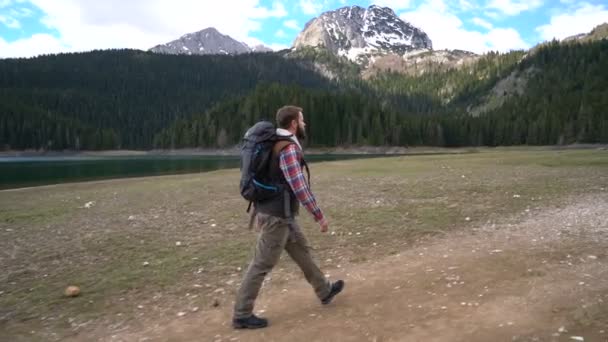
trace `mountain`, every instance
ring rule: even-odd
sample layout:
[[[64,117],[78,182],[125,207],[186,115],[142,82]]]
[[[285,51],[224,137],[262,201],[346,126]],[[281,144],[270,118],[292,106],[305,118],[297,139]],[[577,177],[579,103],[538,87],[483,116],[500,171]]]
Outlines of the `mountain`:
[[[608,23],[604,23],[595,27],[591,32],[578,34],[564,39],[563,42],[574,41],[579,41],[586,42],[599,40],[608,39]]]
[[[400,55],[417,50],[432,50],[432,42],[426,33],[399,18],[392,9],[373,5],[366,9],[358,6],[345,7],[332,11],[326,12],[308,22],[303,30],[296,38],[293,45],[296,50],[306,47],[323,47],[338,56],[344,56],[351,60],[365,65],[376,56],[389,54],[391,53]]]
[[[157,53],[172,54],[201,55],[214,54],[228,54],[233,55],[254,52],[267,52],[272,50],[262,45],[259,45],[253,48],[242,42],[236,40],[227,35],[220,33],[216,28],[211,27],[194,33],[185,34],[178,39],[168,43],[155,46],[148,51]]]
[[[402,73],[410,75],[419,75],[433,71],[443,71],[451,69],[456,69],[470,65],[477,61],[481,56],[474,53],[462,50],[418,50],[401,56],[394,54],[390,54],[378,57],[363,71],[362,76],[366,78],[372,77],[380,73],[389,71]]]

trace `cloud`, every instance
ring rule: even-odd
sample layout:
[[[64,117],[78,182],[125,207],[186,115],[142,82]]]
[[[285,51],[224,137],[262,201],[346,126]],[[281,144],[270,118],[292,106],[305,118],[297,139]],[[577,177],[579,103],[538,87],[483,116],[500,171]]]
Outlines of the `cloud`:
[[[283,38],[287,37],[287,34],[281,29],[279,29],[275,34],[276,37]]]
[[[0,23],[4,24],[7,27],[13,29],[17,29],[21,27],[21,25],[19,21],[16,18],[9,16],[0,15]]]
[[[303,13],[309,15],[315,15],[319,13],[321,11],[323,7],[323,3],[321,1],[313,0],[300,0],[299,4],[301,8]]]
[[[284,22],[284,26],[295,30],[301,30],[301,28],[298,24],[297,21],[292,19],[293,20],[288,20]]]
[[[492,11],[486,11],[485,10],[484,15],[495,20],[499,19],[500,18],[500,14],[496,12]]]
[[[517,30],[510,28],[491,28],[487,33],[483,33],[476,31],[469,31],[464,28],[463,23],[456,15],[452,13],[446,4],[440,0],[434,0],[421,5],[413,11],[403,13],[400,17],[417,27],[422,28],[429,36],[433,43],[433,48],[438,50],[443,49],[461,49],[471,51],[477,53],[482,53],[490,51],[497,51],[506,52],[510,50],[523,49],[530,47],[523,40]]]
[[[7,27],[11,29],[18,29],[22,28],[20,19],[30,17],[35,13],[31,9],[23,7],[15,7],[8,9],[9,6],[18,6],[24,1],[20,0],[15,1],[7,0],[0,0],[0,8],[7,8],[7,10],[3,10],[3,14],[0,14],[0,23]]]
[[[373,0],[372,3],[379,6],[388,7],[396,11],[410,8],[411,2],[411,0]]]
[[[485,28],[489,30],[493,29],[493,25],[489,22],[483,19],[476,17],[472,19],[472,22],[477,25]]]
[[[608,9],[602,5],[592,5],[588,3],[582,3],[580,7],[572,12],[558,14],[551,17],[550,22],[535,29],[540,35],[543,40],[551,40],[554,38],[561,39],[581,33],[589,33],[594,27],[603,23],[608,22]]]
[[[10,51],[10,57],[21,57],[51,53],[56,52],[65,51],[66,49],[57,38],[47,34],[36,34],[29,38],[19,40],[9,43],[0,38],[0,52]]]
[[[274,43],[267,45],[270,48],[275,51],[283,50],[285,49],[289,49],[290,47],[290,46],[283,44]]]
[[[486,7],[498,10],[503,13],[507,15],[517,15],[522,12],[532,10],[537,8],[543,5],[543,0],[491,0]]]
[[[281,18],[287,16],[288,12],[282,2],[276,1],[269,7],[262,6],[259,0],[237,0],[209,2],[197,0],[175,0],[171,1],[159,0],[108,0],[100,1],[78,0],[29,0],[44,13],[41,23],[57,33],[57,38],[50,35],[38,35],[27,39],[9,43],[3,40],[0,50],[0,57],[33,56],[44,53],[87,51],[95,49],[122,48],[148,49],[153,46],[179,38],[186,33],[198,31],[208,27],[215,27],[221,32],[248,44],[256,41],[250,34],[261,29],[262,20],[268,18]],[[0,4],[4,4],[8,0],[0,0]]]
[[[475,9],[477,6],[473,4],[467,0],[459,0],[459,2],[461,10],[468,10]]]

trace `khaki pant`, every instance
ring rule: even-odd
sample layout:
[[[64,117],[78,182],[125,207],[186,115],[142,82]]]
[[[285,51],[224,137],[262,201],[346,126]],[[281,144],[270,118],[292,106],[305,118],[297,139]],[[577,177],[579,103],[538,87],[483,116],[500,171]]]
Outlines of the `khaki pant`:
[[[290,256],[297,264],[303,272],[308,282],[312,285],[318,298],[323,299],[330,293],[330,284],[315,263],[312,258],[307,240],[293,219],[285,219],[264,214],[258,214],[258,221],[261,231],[258,238],[254,256],[247,270],[237,295],[234,311],[234,318],[238,319],[248,317],[252,314],[254,305],[265,276],[278,263],[282,250],[285,249]]]

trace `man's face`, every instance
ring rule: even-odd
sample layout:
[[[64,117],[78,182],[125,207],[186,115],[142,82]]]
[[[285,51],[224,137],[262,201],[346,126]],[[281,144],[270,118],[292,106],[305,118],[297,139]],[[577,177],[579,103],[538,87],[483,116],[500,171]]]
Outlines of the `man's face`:
[[[304,122],[304,118],[302,113],[300,111],[298,118],[298,124],[296,133],[296,137],[301,140],[306,138],[306,130],[305,132],[306,123]]]

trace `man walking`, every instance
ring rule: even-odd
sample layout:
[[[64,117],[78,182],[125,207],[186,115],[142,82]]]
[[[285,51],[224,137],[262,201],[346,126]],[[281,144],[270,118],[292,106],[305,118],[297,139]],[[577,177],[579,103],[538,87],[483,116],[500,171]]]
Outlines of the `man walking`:
[[[260,231],[254,256],[247,270],[237,296],[234,310],[233,327],[237,329],[248,329],[262,328],[268,326],[268,320],[253,315],[253,308],[264,278],[278,262],[283,248],[298,265],[311,285],[322,304],[329,304],[334,297],[343,290],[344,284],[342,279],[330,284],[313,260],[307,240],[295,219],[301,203],[319,224],[321,232],[327,232],[328,224],[311,191],[302,169],[304,162],[300,139],[305,139],[305,123],[301,108],[293,106],[284,106],[277,111],[276,119],[278,127],[277,135],[288,137],[285,141],[281,140],[274,145],[270,163],[270,179],[279,184],[283,185],[286,190],[280,195],[271,199],[255,203],[254,214],[257,218]]]

